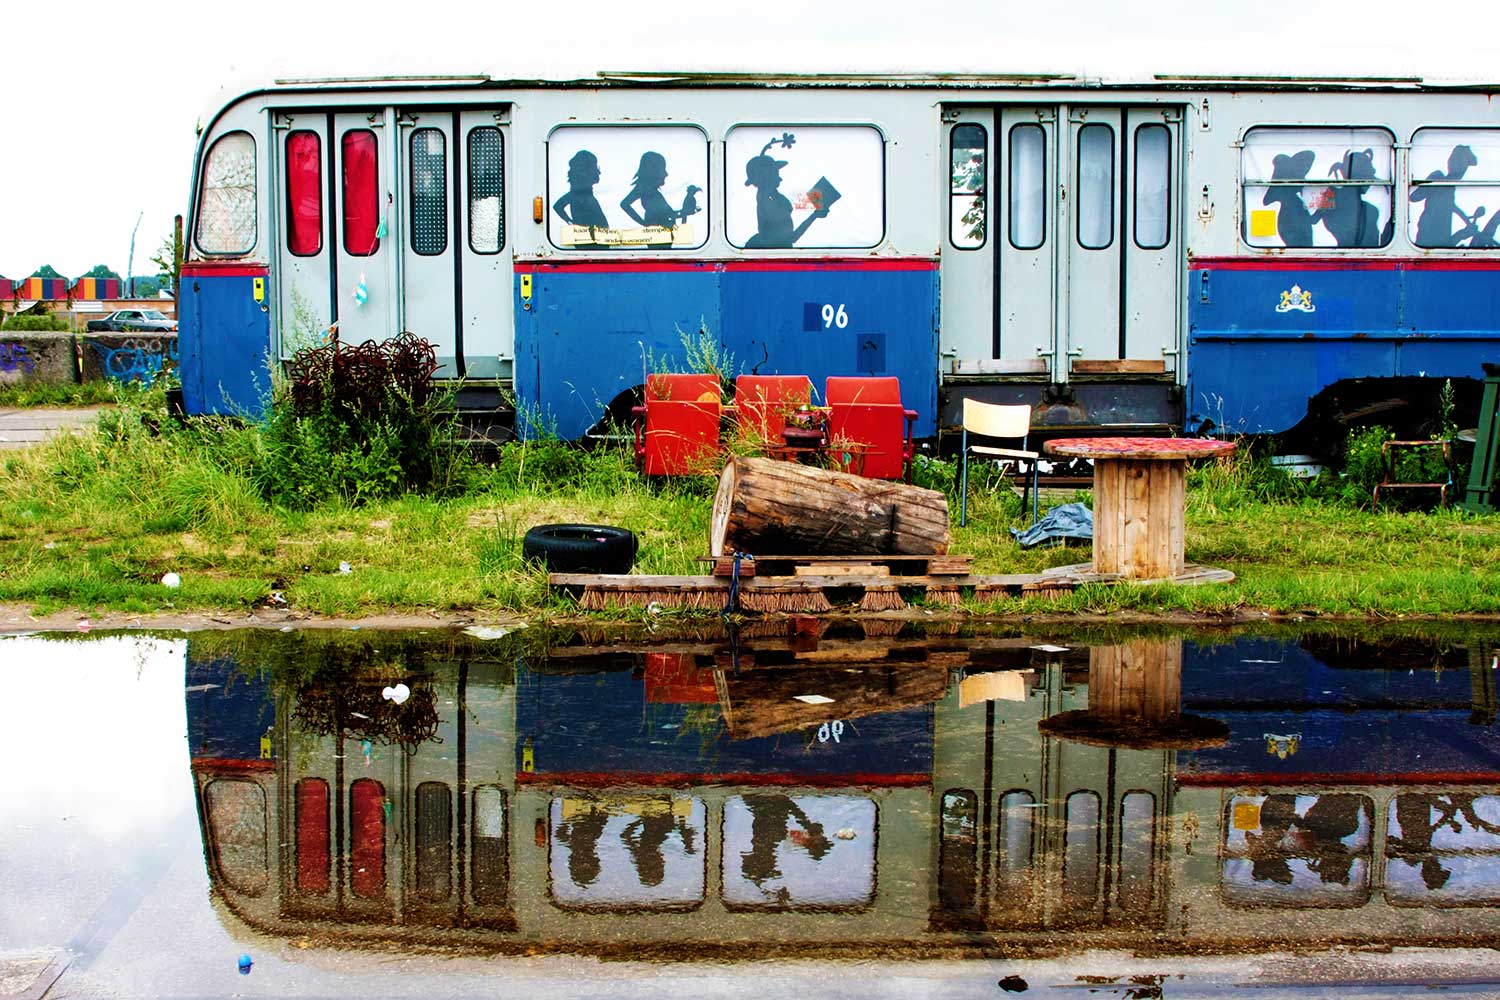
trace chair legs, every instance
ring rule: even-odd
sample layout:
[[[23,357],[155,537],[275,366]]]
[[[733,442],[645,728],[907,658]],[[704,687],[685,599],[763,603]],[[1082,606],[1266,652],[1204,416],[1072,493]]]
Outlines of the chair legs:
[[[962,432],[961,443],[961,468],[960,472],[961,484],[961,511],[960,526],[966,526],[967,481],[968,477],[967,470],[968,458],[966,438],[967,434],[966,429]]]

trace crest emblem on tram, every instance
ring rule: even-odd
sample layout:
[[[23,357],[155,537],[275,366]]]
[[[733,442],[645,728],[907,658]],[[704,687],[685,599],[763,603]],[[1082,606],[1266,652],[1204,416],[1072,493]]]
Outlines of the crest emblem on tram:
[[[1312,300],[1312,291],[1304,290],[1298,285],[1293,285],[1290,290],[1285,290],[1280,293],[1280,301],[1276,308],[1277,313],[1284,313],[1294,311],[1309,313],[1315,312],[1316,308]]]

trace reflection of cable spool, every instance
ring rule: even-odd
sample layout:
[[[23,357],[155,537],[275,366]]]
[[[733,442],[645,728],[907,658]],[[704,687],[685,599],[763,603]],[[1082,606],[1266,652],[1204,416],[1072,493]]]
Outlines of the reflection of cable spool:
[[[1151,749],[1186,749],[1220,745],[1228,740],[1229,728],[1219,720],[1180,713],[1182,639],[1138,639],[1115,645],[1091,647],[1088,690],[1089,709],[1059,713],[1038,724],[1044,734],[1074,742],[1114,748]]]

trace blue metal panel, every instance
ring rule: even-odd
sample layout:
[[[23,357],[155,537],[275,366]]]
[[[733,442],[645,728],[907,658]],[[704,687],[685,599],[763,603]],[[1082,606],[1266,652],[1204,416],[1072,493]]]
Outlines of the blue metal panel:
[[[724,275],[722,315],[736,354],[747,369],[762,374],[808,374],[820,398],[829,375],[892,375],[900,378],[903,404],[919,413],[914,432],[921,438],[936,433],[938,332],[936,323],[938,282],[936,270],[877,271],[854,267],[791,271],[730,271]],[[832,321],[824,326],[825,306],[831,307]],[[816,321],[815,329],[807,331],[809,317]]]
[[[722,333],[718,303],[719,272],[710,264],[689,270],[599,273],[591,271],[537,270],[530,308],[516,297],[517,353],[514,382],[518,401],[517,431],[526,436],[553,431],[564,439],[577,438],[601,418],[607,406],[620,392],[644,383],[647,370],[684,370],[683,333],[695,337],[702,323],[715,333]]]
[[[918,412],[917,435],[934,434],[937,399],[937,273],[935,269],[875,270],[858,261],[762,270],[708,261],[698,265],[637,265],[536,268],[531,302],[516,299],[517,331],[516,394],[523,413],[517,424],[523,433],[534,433],[534,421],[565,439],[576,438],[594,424],[618,393],[643,383],[647,370],[682,370],[686,360],[679,330],[694,336],[703,322],[734,357],[735,373],[808,374],[820,395],[828,375],[887,374],[901,377],[904,404]],[[825,305],[832,319],[824,326]]]
[[[1312,268],[1301,270],[1270,261],[1265,269],[1194,269],[1189,286],[1188,426],[1206,419],[1237,433],[1272,433],[1288,430],[1306,415],[1308,399],[1339,380],[1404,376],[1482,378],[1481,362],[1500,357],[1500,314],[1492,304],[1500,300],[1500,270],[1453,269],[1399,263],[1378,267],[1352,260],[1346,269]],[[1290,294],[1293,288],[1312,294],[1309,301]]]
[[[268,315],[254,299],[254,275],[237,272],[233,274],[183,274],[179,302],[179,344],[184,405],[188,414],[229,414],[259,416],[270,393],[269,359],[271,347]]]

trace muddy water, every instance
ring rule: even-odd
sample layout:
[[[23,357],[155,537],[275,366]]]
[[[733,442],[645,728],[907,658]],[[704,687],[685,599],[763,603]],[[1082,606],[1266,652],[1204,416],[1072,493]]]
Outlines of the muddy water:
[[[1329,630],[1267,634],[1014,631],[943,634],[822,624],[800,635],[782,625],[636,641],[526,630],[486,640],[449,632],[223,633],[164,636],[33,636],[0,638],[6,776],[0,784],[0,995],[54,977],[51,995],[463,996],[541,990],[553,995],[640,995],[642,988],[766,996],[800,993],[812,982],[834,995],[990,995],[1086,988],[1118,996],[1204,995],[1250,983],[1269,990],[1395,991],[1432,981],[1483,994],[1500,934],[1500,731],[1496,724],[1499,632],[1477,628],[1371,633]]]

